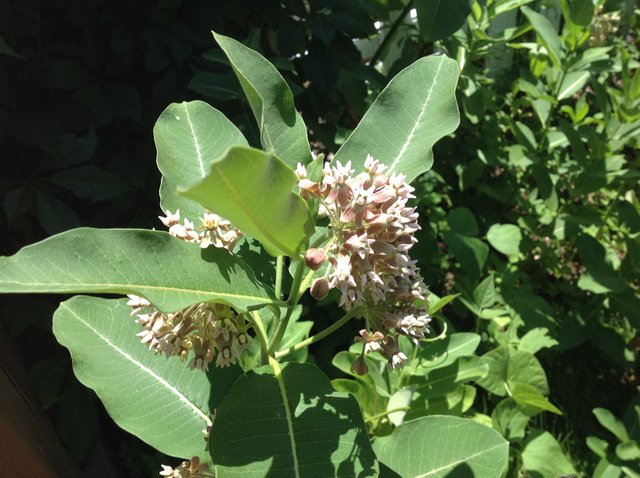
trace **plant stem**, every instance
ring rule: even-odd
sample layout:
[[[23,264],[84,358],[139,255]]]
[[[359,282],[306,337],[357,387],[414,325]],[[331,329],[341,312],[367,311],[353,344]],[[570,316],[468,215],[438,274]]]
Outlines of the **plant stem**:
[[[360,310],[360,308],[355,308],[343,316],[337,321],[317,334],[306,339],[286,350],[275,353],[275,358],[278,359],[285,356],[307,347],[312,344],[326,337],[338,329],[356,315]]]
[[[410,409],[409,405],[408,406],[400,407],[394,409],[388,410],[379,414],[372,416],[366,419],[365,418],[365,422],[371,422],[380,418],[382,418],[392,413],[402,411],[406,411]]]
[[[281,300],[282,298],[282,283],[283,273],[284,257],[280,255],[281,256],[277,256],[276,263],[276,268],[275,291],[276,299]]]
[[[375,66],[380,57],[400,26],[403,22],[405,18],[413,6],[413,0],[409,0],[407,4],[401,12],[390,28],[387,34],[375,52],[369,63],[370,65]]]
[[[289,321],[293,312],[294,306],[298,303],[300,296],[300,288],[302,281],[305,268],[305,262],[303,261],[297,261],[292,284],[286,304],[287,312],[283,320],[279,323],[275,333],[270,342],[268,348],[268,353],[271,357],[278,347],[283,337]]]
[[[260,342],[261,364],[262,365],[268,364],[268,350],[267,333],[261,318],[257,311],[253,311],[248,314],[249,320],[252,324],[258,338]]]

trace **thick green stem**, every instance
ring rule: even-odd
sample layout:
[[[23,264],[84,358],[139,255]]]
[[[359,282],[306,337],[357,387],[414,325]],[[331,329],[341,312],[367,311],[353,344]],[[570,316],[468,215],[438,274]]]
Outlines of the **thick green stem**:
[[[257,311],[253,311],[248,314],[248,318],[252,325],[256,333],[257,338],[260,342],[261,364],[262,365],[268,364],[268,346],[267,333],[261,318]]]
[[[371,422],[380,418],[382,418],[392,413],[409,410],[411,408],[408,406],[403,406],[405,407],[400,407],[389,410],[386,411],[379,414],[377,414],[366,419],[365,418],[365,422]]]
[[[282,282],[283,274],[284,256],[277,256],[276,263],[276,270],[275,291],[276,299],[281,300],[282,298]]]
[[[298,261],[295,270],[290,292],[286,302],[287,312],[283,320],[279,323],[275,333],[269,344],[268,353],[271,357],[279,346],[287,327],[295,306],[298,302],[300,298],[300,289],[303,278],[305,267],[304,261]]]
[[[312,344],[324,338],[334,332],[360,312],[360,308],[354,308],[330,326],[315,335],[308,338],[293,346],[286,350],[275,353],[276,360],[280,358],[307,347]]]

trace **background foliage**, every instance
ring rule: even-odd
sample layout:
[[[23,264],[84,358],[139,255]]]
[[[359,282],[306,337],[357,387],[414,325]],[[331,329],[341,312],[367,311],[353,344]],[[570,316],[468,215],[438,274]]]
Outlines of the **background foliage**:
[[[0,5],[0,139],[6,166],[0,179],[2,209],[0,254],[8,256],[27,244],[76,226],[159,228],[153,124],[168,103],[200,98],[224,112],[255,147],[260,140],[249,103],[210,29],[241,40],[270,59],[289,83],[316,152],[334,153],[391,77],[418,58],[441,51],[459,61],[462,72],[457,94],[463,121],[454,134],[435,145],[433,169],[416,180],[423,231],[415,253],[433,294],[430,311],[448,328],[449,338],[424,345],[418,364],[394,384],[384,384],[372,363],[368,378],[354,380],[349,371],[353,352],[346,352],[357,326],[313,347],[309,358],[332,377],[335,389],[352,392],[360,402],[371,435],[383,437],[404,420],[436,414],[472,417],[493,427],[510,441],[510,476],[552,476],[574,472],[590,476],[637,476],[639,413],[637,366],[639,314],[640,215],[637,195],[640,86],[638,67],[638,15],[633,1],[573,1],[489,0],[483,2],[291,0],[273,3],[245,0],[228,3],[170,0],[128,2],[103,0],[38,2],[8,1]],[[34,391],[75,460],[87,467],[97,445],[106,450],[114,467],[129,477],[156,475],[160,455],[113,425],[99,401],[73,378],[67,353],[53,341],[50,317],[59,299],[3,298],[2,319],[24,353]],[[334,302],[305,303],[318,329],[336,316]],[[411,400],[411,412],[383,414],[407,404]],[[384,437],[373,448],[386,449]],[[416,386],[410,398],[402,390]]]

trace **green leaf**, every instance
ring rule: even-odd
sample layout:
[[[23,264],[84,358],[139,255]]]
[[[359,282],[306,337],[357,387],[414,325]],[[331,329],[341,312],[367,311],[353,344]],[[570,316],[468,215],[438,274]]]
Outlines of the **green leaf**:
[[[475,289],[473,293],[474,300],[477,305],[481,308],[485,308],[490,307],[497,302],[497,296],[495,288],[494,275],[490,275],[482,281]]]
[[[157,150],[157,165],[162,174],[162,180],[160,188],[160,201],[162,210],[174,212],[178,208],[183,216],[195,222],[203,213],[204,207],[177,194],[177,189],[186,187],[206,177],[211,161],[219,157],[231,146],[248,144],[241,132],[220,112],[202,101],[191,102],[174,103],[167,107],[158,119],[153,129],[154,139]]]
[[[497,250],[506,255],[514,255],[520,252],[519,248],[522,237],[521,232],[517,225],[509,224],[493,224],[489,229],[487,233],[487,241]]]
[[[376,476],[377,465],[360,410],[354,398],[348,394],[334,391],[328,378],[317,368],[310,364],[289,363],[281,366],[272,361],[273,368],[268,366],[248,373],[238,379],[216,411],[215,423],[210,436],[210,452],[219,478],[277,476],[281,478],[315,476]]]
[[[567,73],[559,87],[557,98],[559,100],[567,98],[571,96],[585,86],[589,80],[591,75],[590,71],[576,71]]]
[[[624,291],[628,287],[625,283],[614,269],[607,259],[605,250],[598,240],[587,234],[580,234],[576,240],[576,245],[582,261],[595,285],[600,287],[597,292],[594,288],[588,288],[585,282],[579,283],[579,287],[598,293],[609,291],[618,292]]]
[[[552,61],[557,67],[562,68],[562,62],[565,57],[560,38],[557,32],[551,23],[547,18],[525,6],[520,9],[528,19],[534,29],[539,36],[546,50],[548,55]]]
[[[513,398],[506,398],[499,402],[492,412],[491,416],[494,429],[501,433],[508,441],[522,440],[525,435],[525,429],[531,417],[531,416],[523,412],[521,408]]]
[[[0,37],[0,54],[11,56],[22,60],[25,60],[25,58],[17,53],[13,48],[9,46],[5,39],[1,36]]]
[[[455,32],[463,26],[467,17],[471,11],[469,0],[416,0],[414,4],[416,9],[420,33],[423,39],[428,42],[433,42],[447,37]]]
[[[95,201],[101,201],[121,194],[127,191],[128,187],[120,178],[109,172],[100,169],[93,165],[82,165],[52,175],[49,180],[53,183],[72,191],[78,198],[89,199]]]
[[[480,335],[468,332],[461,332],[448,335],[442,340],[430,343],[419,348],[417,359],[410,362],[406,368],[410,373],[418,375],[423,375],[429,371],[449,366],[455,362],[459,357],[471,355],[475,352],[480,342]]]
[[[459,71],[457,62],[444,56],[430,56],[418,60],[394,77],[376,99],[358,125],[336,154],[334,160],[344,163],[351,161],[356,171],[361,171],[368,154],[389,167],[388,173],[404,173],[409,181],[431,168],[433,161],[431,149],[439,139],[455,130],[459,123],[459,115],[454,95]]]
[[[437,299],[434,303],[428,302],[428,313],[433,315],[459,296],[459,292],[458,294],[451,294],[441,298],[437,298]],[[431,300],[434,294],[433,293],[429,295],[429,300]]]
[[[70,351],[76,376],[86,386],[93,389],[103,402],[108,412],[117,424],[163,453],[188,459],[205,451],[202,431],[210,424],[208,401],[211,386],[205,374],[199,371],[187,369],[186,363],[176,358],[168,359],[149,351],[136,335],[141,329],[130,316],[130,309],[124,300],[113,300],[82,296],[78,296],[62,303],[54,315],[53,330],[57,340]]]
[[[636,460],[640,459],[640,448],[637,442],[633,441],[626,441],[628,442],[619,443],[616,447],[616,451],[615,449],[616,456],[622,460],[627,461],[632,460]]]
[[[478,384],[493,393],[499,396],[505,396],[507,393],[507,389],[512,390],[519,383],[524,383],[532,386],[543,395],[547,395],[549,391],[546,375],[540,363],[533,355],[526,352],[512,350],[505,346],[501,346],[481,356],[489,365],[489,373],[485,378],[478,380]]]
[[[551,348],[558,345],[558,341],[548,336],[549,329],[542,327],[536,327],[525,334],[520,340],[518,344],[518,350],[534,354],[544,348]]]
[[[465,273],[472,277],[479,277],[489,254],[489,248],[486,243],[479,239],[458,234],[451,231],[445,231],[443,234],[445,242],[455,257],[460,263]]]
[[[611,412],[604,408],[594,408],[593,413],[600,424],[618,438],[622,442],[628,441],[630,438],[626,429],[622,421]]]
[[[524,449],[522,453],[522,458],[524,467],[527,471],[527,476],[534,478],[558,477],[577,473],[575,469],[564,453],[560,445],[557,441],[549,432],[541,430],[534,430],[529,435],[525,443]]]
[[[451,392],[433,397],[423,397],[418,390],[413,394],[412,401],[410,408],[405,414],[404,422],[425,416],[432,415],[447,415],[460,416],[471,408],[476,396],[476,387],[464,384],[458,386]]]
[[[236,146],[231,148],[222,156],[210,163],[204,179],[185,190],[183,194],[227,219],[243,232],[258,240],[270,254],[297,257],[314,229],[310,212],[304,199],[292,191],[297,182],[297,178],[294,172],[275,155],[252,148]]]
[[[555,406],[534,387],[528,384],[522,383],[515,383],[512,389],[512,398],[521,406],[525,409],[531,408],[548,411],[562,416],[562,412]]]
[[[235,78],[231,76],[214,73],[202,72],[195,75],[188,84],[188,88],[199,93],[204,96],[221,101],[238,99],[240,90],[239,85]]]
[[[408,422],[398,428],[389,436],[377,438],[374,444],[374,449],[380,462],[402,477],[428,477],[432,478],[460,476],[475,476],[485,478],[499,478],[506,469],[508,456],[508,442],[492,429],[468,419],[445,416],[429,416]]]
[[[469,209],[465,207],[457,207],[449,212],[446,219],[448,224],[452,231],[467,236],[475,236],[479,234],[479,228],[475,217]]]
[[[255,279],[253,272],[240,260],[223,249],[210,248],[203,250],[196,245],[187,243],[162,232],[143,230],[108,229],[104,230],[83,228],[63,233],[26,247],[11,257],[0,257],[0,293],[100,293],[133,294],[145,297],[162,311],[171,312],[199,302],[210,301],[226,302],[241,311],[252,305],[268,302],[274,299],[273,292]]]
[[[488,375],[489,370],[489,366],[482,358],[473,356],[467,357],[460,357],[451,365],[428,372],[426,378],[414,376],[410,378],[410,383],[419,385],[416,392],[423,398],[429,398],[444,395],[450,393],[456,389],[459,385],[472,380],[478,380]],[[426,382],[423,386],[419,384]]]
[[[213,36],[227,56],[247,98],[259,126],[262,146],[266,150],[272,152],[294,169],[298,162],[306,164],[312,160],[305,126],[300,114],[296,111],[292,91],[275,67],[259,53],[231,38],[213,32]]]

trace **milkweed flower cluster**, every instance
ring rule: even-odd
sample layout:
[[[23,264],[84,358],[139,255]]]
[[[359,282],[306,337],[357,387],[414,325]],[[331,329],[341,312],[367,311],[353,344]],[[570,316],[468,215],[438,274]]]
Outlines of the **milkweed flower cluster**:
[[[132,307],[132,315],[137,316],[137,321],[144,329],[137,334],[150,350],[170,356],[178,356],[185,360],[193,353],[188,368],[207,371],[210,363],[215,359],[215,365],[219,367],[234,365],[244,349],[249,349],[253,340],[248,333],[249,325],[242,315],[237,315],[228,305],[217,303],[204,303],[196,304],[173,313],[162,313],[144,298],[129,294],[128,306]]]
[[[159,216],[159,218],[165,226],[169,228],[170,234],[185,241],[199,244],[201,248],[206,248],[212,245],[219,248],[224,248],[232,252],[240,239],[242,238],[242,233],[237,229],[228,221],[213,213],[207,212],[200,218],[200,225],[196,227],[193,222],[185,218],[181,225],[179,209],[174,214],[167,210],[165,216]]]
[[[387,358],[392,368],[401,367],[408,358],[398,348],[396,335],[405,335],[417,344],[424,335],[430,319],[425,309],[427,290],[414,260],[409,257],[409,251],[417,241],[413,234],[420,229],[416,209],[407,205],[414,190],[402,174],[386,175],[386,166],[368,155],[362,172],[356,175],[349,162],[344,166],[339,162],[334,166],[325,163],[321,181],[308,179],[305,167],[299,163],[296,170],[302,197],[319,199],[319,216],[328,218],[332,235],[327,246],[321,249],[308,249],[306,256],[307,265],[316,271],[326,264],[326,269],[322,277],[315,279],[311,286],[311,294],[319,300],[334,288],[341,292],[340,305],[348,310],[358,306],[363,307],[367,328],[362,330],[357,340],[364,342],[364,352],[379,352]],[[363,373],[364,360],[353,364],[353,369]]]

